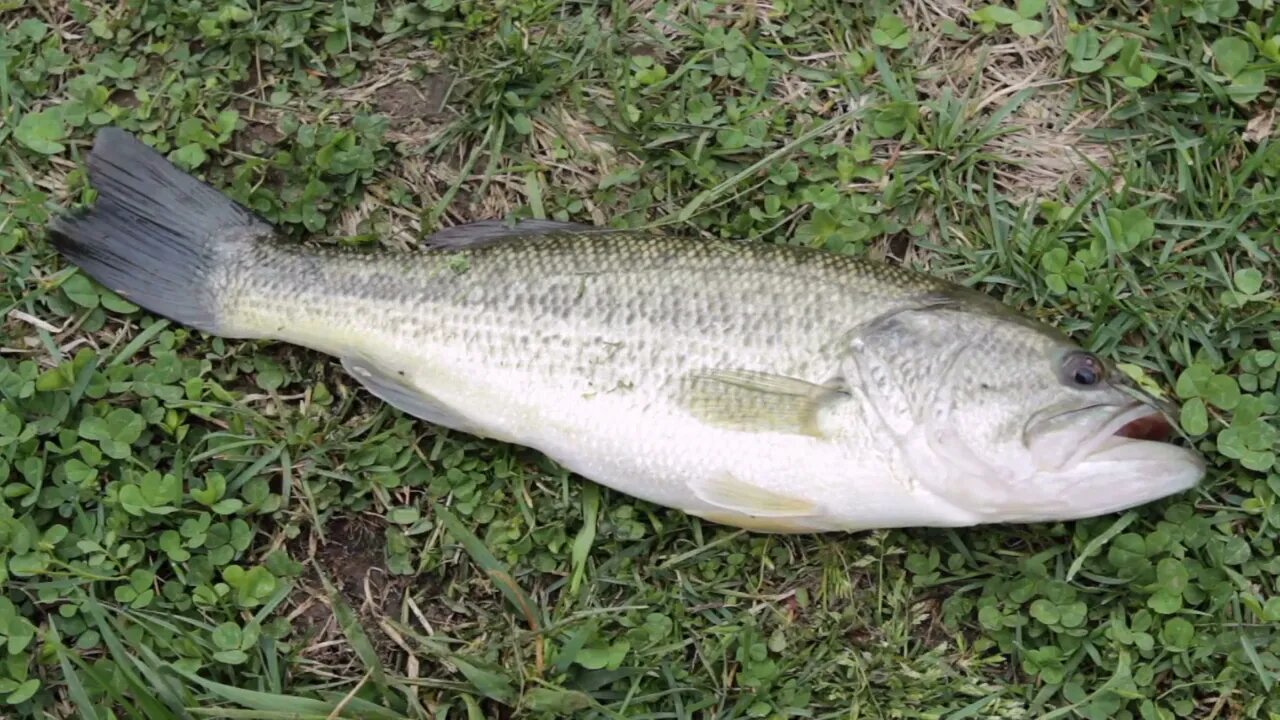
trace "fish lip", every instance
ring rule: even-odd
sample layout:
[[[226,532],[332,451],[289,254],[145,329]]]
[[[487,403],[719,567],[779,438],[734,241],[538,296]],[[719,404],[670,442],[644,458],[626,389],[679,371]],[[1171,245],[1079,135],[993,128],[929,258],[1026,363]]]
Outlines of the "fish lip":
[[[1104,386],[1111,391],[1110,397],[1090,404],[1056,413],[1047,408],[1029,419],[1023,429],[1024,445],[1039,424],[1081,413],[1096,412],[1100,409],[1115,408],[1101,427],[1063,460],[1060,467],[1068,467],[1083,460],[1093,453],[1124,443],[1150,442],[1174,445],[1177,438],[1184,439],[1190,446],[1195,443],[1181,428],[1178,418],[1178,405],[1170,399],[1157,396],[1140,387],[1126,376],[1116,374]],[[1119,435],[1131,422],[1158,419],[1164,426],[1168,437],[1157,439]]]
[[[1158,417],[1170,426],[1171,431],[1177,427],[1165,410],[1152,403],[1144,401],[1135,401],[1121,406],[1117,410],[1091,437],[1081,444],[1067,459],[1063,466],[1071,466],[1098,452],[1115,447],[1122,444],[1147,443],[1172,444],[1171,440],[1162,440],[1130,437],[1121,435],[1122,431],[1133,423],[1154,417]],[[1099,407],[1095,405],[1088,409]]]

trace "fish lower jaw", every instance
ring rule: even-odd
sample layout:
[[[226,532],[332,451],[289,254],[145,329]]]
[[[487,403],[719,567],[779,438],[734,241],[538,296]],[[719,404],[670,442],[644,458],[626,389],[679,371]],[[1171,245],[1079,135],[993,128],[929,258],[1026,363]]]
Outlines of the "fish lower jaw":
[[[1116,415],[1093,435],[1078,443],[1074,450],[1065,460],[1064,468],[1087,461],[1092,457],[1119,447],[1131,444],[1164,444],[1173,431],[1171,424],[1159,411],[1141,403],[1135,403]]]
[[[1009,517],[1010,523],[1063,522],[1087,519],[1122,512],[1186,492],[1199,484],[1207,472],[1207,461],[1194,450],[1155,440],[1142,440],[1117,436],[1108,440],[1074,465],[1054,472],[1039,475],[1029,480],[1028,484],[1030,496],[1044,498],[1039,507],[1030,507]]]

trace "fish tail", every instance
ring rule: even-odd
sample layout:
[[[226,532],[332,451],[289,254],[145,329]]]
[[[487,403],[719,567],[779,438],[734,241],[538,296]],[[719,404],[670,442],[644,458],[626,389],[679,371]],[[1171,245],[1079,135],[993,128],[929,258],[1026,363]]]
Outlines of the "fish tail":
[[[122,130],[106,127],[98,133],[87,162],[90,181],[99,194],[94,207],[57,218],[50,226],[49,241],[60,254],[107,288],[148,311],[207,333],[225,332],[219,317],[219,290],[227,284],[220,277],[240,251],[272,233],[270,226],[234,200],[170,163],[163,155]]]

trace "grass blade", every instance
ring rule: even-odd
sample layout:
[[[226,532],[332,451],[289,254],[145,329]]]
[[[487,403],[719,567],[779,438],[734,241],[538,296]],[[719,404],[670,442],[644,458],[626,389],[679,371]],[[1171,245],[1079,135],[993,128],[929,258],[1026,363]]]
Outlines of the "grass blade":
[[[138,701],[148,718],[160,718],[176,716],[185,718],[189,717],[183,708],[182,703],[171,697],[164,697],[171,694],[171,690],[164,681],[149,668],[139,663],[133,655],[125,650],[125,646],[111,621],[107,617],[101,604],[94,597],[86,597],[82,607],[93,620],[101,636],[108,646],[118,667],[130,685]],[[134,669],[146,674],[148,683],[142,681]],[[163,697],[159,698],[152,694],[151,687]]]
[[[1106,530],[1090,541],[1069,567],[1065,580],[1069,583],[1080,570],[1087,559],[1099,551],[1105,544],[1125,530],[1139,516],[1135,513],[1128,512],[1117,520]]]
[[[373,644],[358,619],[354,611],[334,586],[320,566],[315,563],[314,568],[326,591],[336,619],[344,635],[350,643],[357,656],[368,670],[371,678],[384,700],[388,700],[387,676]]]
[[[171,325],[167,319],[159,319],[137,335],[116,354],[106,367],[114,367],[129,360],[157,335]]]
[[[539,607],[534,601],[518,584],[504,565],[494,557],[482,541],[462,525],[454,515],[442,506],[435,504],[434,508],[449,532],[465,549],[473,560],[486,574],[495,585],[511,603],[524,617],[532,629],[539,630],[544,625]]]
[[[73,702],[79,716],[83,720],[98,720],[99,716],[93,704],[90,700],[76,668],[78,658],[74,659],[62,642],[57,627],[57,622],[51,618],[50,622],[48,639],[55,649],[62,672],[62,680],[66,687],[68,696]]]
[[[228,702],[253,710],[274,713],[303,713],[334,718],[351,718],[355,720],[406,720],[403,716],[367,701],[352,698],[329,701],[284,694],[275,694],[243,689],[209,680],[172,665],[166,665],[169,669],[205,689],[224,702]],[[337,716],[332,714],[341,704],[343,708]]]
[[[840,127],[862,113],[862,108],[856,108],[834,117],[787,143],[748,166],[724,181],[700,193],[674,216],[669,215],[645,226],[651,228],[688,221],[701,207],[728,192],[745,180],[753,176],[762,169],[778,162],[805,144]]]
[[[597,518],[599,506],[599,488],[593,484],[584,486],[582,493],[584,524],[575,538],[572,549],[571,560],[573,570],[569,591],[571,595],[577,593],[586,565],[586,561],[595,538]]]

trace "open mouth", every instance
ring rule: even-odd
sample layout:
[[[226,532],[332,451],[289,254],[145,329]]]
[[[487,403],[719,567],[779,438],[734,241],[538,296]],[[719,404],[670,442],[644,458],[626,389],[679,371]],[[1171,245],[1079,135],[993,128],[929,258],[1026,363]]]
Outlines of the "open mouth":
[[[1063,502],[1089,507],[1099,514],[1152,499],[1193,486],[1204,476],[1206,464],[1202,456],[1192,448],[1182,447],[1178,440],[1185,437],[1176,425],[1176,415],[1153,402],[1130,402],[1119,405],[1099,404],[1049,417],[1041,427],[1031,427],[1029,448],[1039,471],[1060,480]],[[1091,497],[1080,496],[1081,488],[1090,488]]]
[[[1127,443],[1150,442],[1170,442],[1175,431],[1171,423],[1161,411],[1146,404],[1135,403],[1113,414],[1109,420],[1093,434],[1078,445],[1068,456],[1067,465],[1073,465],[1096,453],[1110,450]]]
[[[1114,444],[1117,439],[1153,441],[1169,441],[1174,433],[1174,429],[1168,417],[1158,409],[1142,403],[1135,403],[1115,414],[1107,424],[1103,426],[1095,439],[1095,443],[1106,445]]]
[[[1150,413],[1130,420],[1113,433],[1114,436],[1131,439],[1164,442],[1168,442],[1173,436],[1174,428],[1167,418],[1159,411],[1151,411]]]

